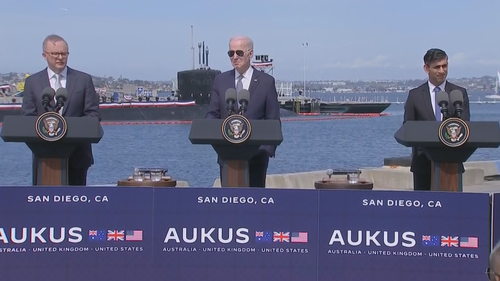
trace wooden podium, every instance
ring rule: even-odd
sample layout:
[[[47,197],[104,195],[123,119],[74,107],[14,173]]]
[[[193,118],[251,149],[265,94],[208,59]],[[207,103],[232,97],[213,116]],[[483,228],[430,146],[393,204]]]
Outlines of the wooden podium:
[[[50,114],[38,116],[5,116],[3,122],[1,134],[2,139],[6,142],[24,142],[33,153],[34,157],[33,162],[33,185],[44,185],[57,186],[68,185],[68,159],[73,151],[78,145],[90,143],[98,143],[104,134],[98,118],[92,117],[65,117],[54,115],[58,113],[49,112]]]
[[[431,175],[431,190],[436,191],[452,191],[459,192],[463,191],[462,177],[464,170],[463,163],[475,152],[477,148],[496,148],[500,146],[500,129],[499,122],[485,121],[466,121],[456,118],[450,118],[443,121],[407,121],[395,134],[395,138],[397,142],[407,147],[420,147],[432,164]]]
[[[218,155],[222,165],[222,170],[221,187],[249,187],[248,160],[252,158],[258,151],[260,145],[280,145],[283,139],[280,120],[249,120],[242,116],[235,114],[226,119],[199,119],[193,120],[190,132],[189,139],[192,144],[207,144],[212,146]]]

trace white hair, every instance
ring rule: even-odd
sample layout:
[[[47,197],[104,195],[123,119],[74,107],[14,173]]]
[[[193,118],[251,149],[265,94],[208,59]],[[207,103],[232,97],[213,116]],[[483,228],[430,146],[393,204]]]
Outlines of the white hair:
[[[238,36],[233,36],[229,41],[230,44],[233,41],[237,41],[242,40],[246,42],[247,47],[249,50],[253,50],[253,46],[254,47],[252,39],[247,36],[237,35]]]

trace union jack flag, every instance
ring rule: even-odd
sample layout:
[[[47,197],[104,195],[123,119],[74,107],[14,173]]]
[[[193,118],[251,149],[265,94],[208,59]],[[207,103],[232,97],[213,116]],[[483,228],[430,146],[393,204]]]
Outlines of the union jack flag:
[[[441,236],[441,246],[444,247],[458,247],[459,243],[459,241],[458,236]]]
[[[281,243],[286,242],[290,242],[290,232],[273,232],[273,242],[279,242]]]
[[[115,230],[108,230],[107,235],[107,240],[110,241],[124,241],[125,233],[124,235],[124,230],[119,230],[121,231]]]

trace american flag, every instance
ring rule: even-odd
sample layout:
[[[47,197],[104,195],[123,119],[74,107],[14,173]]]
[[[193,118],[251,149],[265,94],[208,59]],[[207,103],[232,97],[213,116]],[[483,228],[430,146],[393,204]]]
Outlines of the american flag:
[[[126,233],[125,240],[128,241],[142,241],[143,237],[143,231],[141,230],[127,230]]]
[[[478,248],[478,237],[460,237],[460,247],[463,248]]]
[[[458,247],[459,243],[459,241],[458,236],[441,236],[441,246],[444,247]]]
[[[292,232],[291,238],[291,242],[294,243],[307,243],[308,241],[308,233],[306,232]]]

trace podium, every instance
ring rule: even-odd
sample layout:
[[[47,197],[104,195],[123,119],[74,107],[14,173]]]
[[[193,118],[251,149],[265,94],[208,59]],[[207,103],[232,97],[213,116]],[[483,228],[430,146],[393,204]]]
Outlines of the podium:
[[[421,148],[432,164],[431,173],[431,190],[436,191],[463,191],[462,178],[464,169],[462,163],[466,161],[478,148],[498,148],[500,145],[500,129],[499,122],[485,121],[465,121],[455,118],[450,118],[441,122],[437,121],[407,121],[395,134],[395,138],[399,144],[409,147],[417,147]],[[452,137],[455,137],[454,142]]]
[[[222,168],[221,187],[249,187],[249,177],[248,162],[257,152],[261,145],[271,145],[276,146],[282,143],[283,138],[280,120],[249,120],[244,117],[242,118],[251,124],[245,129],[248,134],[246,140],[242,142],[236,141],[234,142],[228,141],[225,131],[224,124],[228,124],[232,120],[222,119],[199,119],[193,120],[190,132],[189,139],[192,144],[201,144],[212,145],[222,162]],[[235,120],[241,120],[242,115],[230,115]],[[241,132],[246,131],[242,128]]]
[[[54,113],[50,112],[46,119],[36,116],[5,116],[3,122],[1,134],[1,138],[6,142],[24,142],[34,155],[33,172],[33,185],[48,185],[55,186],[68,185],[68,158],[78,145],[89,143],[98,143],[104,134],[98,118],[94,117],[57,117]],[[50,136],[47,132],[53,131],[55,132],[60,131],[60,133]],[[44,128],[51,128],[47,130]]]

